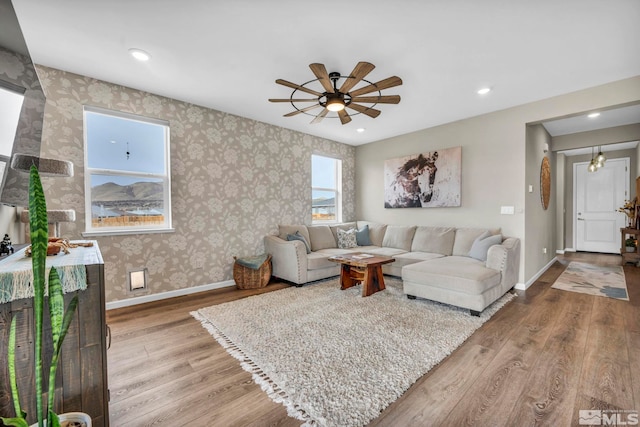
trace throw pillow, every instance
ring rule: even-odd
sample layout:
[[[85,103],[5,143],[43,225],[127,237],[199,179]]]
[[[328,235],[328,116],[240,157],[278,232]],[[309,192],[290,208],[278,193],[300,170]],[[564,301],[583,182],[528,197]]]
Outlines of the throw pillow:
[[[296,240],[302,241],[304,244],[306,249],[306,253],[308,254],[312,251],[310,251],[310,246],[306,239],[301,235],[299,231],[297,231],[293,234],[287,234],[287,241],[291,241]]]
[[[469,252],[468,255],[473,258],[486,263],[487,258],[487,254],[490,247],[502,243],[502,234],[495,235],[491,235],[489,231],[485,231],[485,232],[475,239]]]
[[[370,226],[366,225],[361,229],[355,232],[357,244],[359,246],[368,246],[372,245],[369,234],[369,227]]]
[[[354,248],[358,246],[356,236],[356,230],[352,228],[346,231],[339,229],[337,229],[338,244],[338,248],[345,249]]]

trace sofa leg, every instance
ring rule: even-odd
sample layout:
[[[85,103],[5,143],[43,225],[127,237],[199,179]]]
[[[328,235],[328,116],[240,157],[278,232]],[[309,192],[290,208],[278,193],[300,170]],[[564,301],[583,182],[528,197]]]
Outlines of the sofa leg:
[[[412,300],[416,299],[416,296],[412,295],[407,295],[407,298]]]
[[[479,311],[471,310],[470,311],[470,315],[473,316],[479,317],[480,316],[480,312]]]

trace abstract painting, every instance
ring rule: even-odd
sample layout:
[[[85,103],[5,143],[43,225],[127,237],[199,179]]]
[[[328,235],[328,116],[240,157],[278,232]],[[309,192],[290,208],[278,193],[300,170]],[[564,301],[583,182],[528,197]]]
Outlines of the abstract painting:
[[[384,183],[385,187],[384,198],[385,208],[438,207],[458,207],[461,203],[461,147],[455,147],[386,160],[384,167]]]

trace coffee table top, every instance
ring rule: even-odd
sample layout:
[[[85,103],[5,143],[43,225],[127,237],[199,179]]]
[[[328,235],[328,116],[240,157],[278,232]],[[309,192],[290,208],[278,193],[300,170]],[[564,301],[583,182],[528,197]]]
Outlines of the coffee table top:
[[[332,256],[327,260],[334,262],[359,267],[363,267],[375,265],[381,265],[394,262],[396,260],[390,256],[369,254],[357,252],[358,253],[352,253]]]

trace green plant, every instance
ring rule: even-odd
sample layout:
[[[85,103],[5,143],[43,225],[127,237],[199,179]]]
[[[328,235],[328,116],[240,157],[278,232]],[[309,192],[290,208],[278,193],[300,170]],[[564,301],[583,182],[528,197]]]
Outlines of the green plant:
[[[43,324],[45,289],[46,256],[48,243],[48,231],[46,203],[38,171],[33,165],[30,172],[29,191],[29,221],[31,237],[34,298],[33,302],[34,322],[34,365],[36,412],[39,427],[44,427],[45,411],[42,394],[43,388],[43,369],[42,356]],[[48,383],[47,422],[48,427],[59,427],[60,423],[53,409],[55,393],[55,380],[58,361],[63,341],[67,332],[77,305],[78,299],[77,295],[71,300],[65,313],[62,286],[56,269],[52,267],[49,274],[48,301],[53,343],[53,352],[50,366]],[[6,426],[27,427],[26,414],[21,408],[15,369],[16,330],[17,321],[15,316],[11,323],[8,347],[8,358],[11,392],[16,416],[12,418],[0,417]]]
[[[636,245],[636,240],[633,238],[627,238],[625,241],[625,246],[628,247],[635,247]]]

